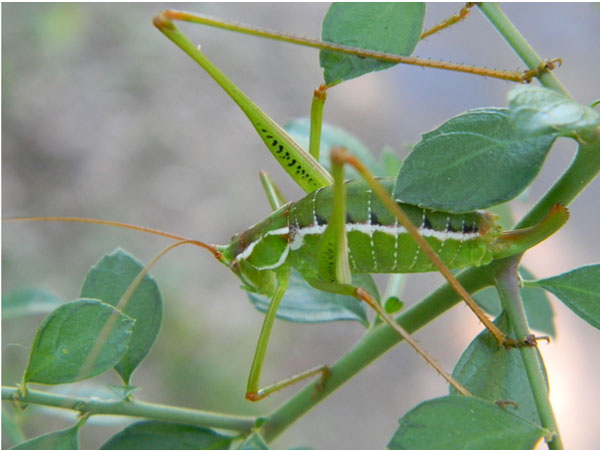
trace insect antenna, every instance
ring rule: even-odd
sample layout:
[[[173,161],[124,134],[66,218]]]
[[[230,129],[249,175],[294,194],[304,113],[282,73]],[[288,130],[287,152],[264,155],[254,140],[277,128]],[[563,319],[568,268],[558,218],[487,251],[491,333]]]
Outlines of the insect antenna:
[[[221,260],[222,254],[218,249],[216,245],[204,243],[204,242],[175,234],[147,227],[114,221],[100,219],[76,217],[64,217],[42,216],[26,217],[4,218],[1,220],[4,222],[36,222],[41,221],[64,222],[89,223],[129,229],[161,236],[191,244],[204,248],[213,254],[217,259]]]

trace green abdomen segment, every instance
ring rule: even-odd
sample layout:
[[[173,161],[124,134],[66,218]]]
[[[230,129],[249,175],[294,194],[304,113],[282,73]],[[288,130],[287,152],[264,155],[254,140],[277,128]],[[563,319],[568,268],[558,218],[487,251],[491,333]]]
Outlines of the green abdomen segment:
[[[432,271],[436,269],[407,232],[364,183],[359,181],[349,181],[346,186],[348,195],[346,225],[348,240],[350,269],[356,273],[403,273]],[[446,265],[451,269],[488,264],[493,257],[488,244],[497,234],[491,215],[486,211],[461,214],[452,214],[420,208],[413,205],[398,203]],[[311,271],[314,266],[320,237],[331,217],[332,189],[321,189],[294,203],[289,210],[288,220],[290,235],[290,248],[294,263],[302,271]],[[381,179],[382,184],[390,192],[393,184],[393,179]]]

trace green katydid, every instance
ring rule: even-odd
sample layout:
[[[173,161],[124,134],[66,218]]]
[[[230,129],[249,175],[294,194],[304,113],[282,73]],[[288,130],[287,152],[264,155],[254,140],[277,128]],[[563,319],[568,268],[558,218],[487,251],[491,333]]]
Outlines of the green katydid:
[[[171,19],[182,18],[175,13],[170,18],[168,12],[155,18],[155,25],[194,59],[229,93],[247,115],[270,150],[288,172],[309,194],[301,200],[283,205],[261,222],[235,237],[229,245],[217,246],[202,244],[237,275],[248,290],[271,296],[272,300],[263,325],[249,379],[247,397],[255,401],[292,383],[318,373],[326,375],[327,367],[320,367],[264,389],[257,387],[277,306],[285,291],[291,268],[298,270],[305,279],[317,289],[350,295],[368,303],[391,326],[433,365],[459,391],[467,393],[417,345],[411,337],[390,318],[366,291],[351,284],[351,273],[400,273],[436,270],[439,264],[429,261],[427,254],[452,269],[488,263],[493,258],[519,253],[548,236],[566,221],[566,210],[558,206],[545,222],[533,228],[512,233],[502,233],[488,212],[456,214],[427,210],[410,205],[401,205],[409,219],[390,212],[389,200],[397,209],[397,203],[390,199],[391,179],[380,180],[386,195],[380,198],[379,185],[366,174],[367,184],[356,181],[344,185],[342,167],[345,162],[359,164],[341,152],[334,153],[333,177],[232,83],[172,24]],[[497,340],[503,344],[503,335],[496,329]],[[481,315],[482,321],[493,328],[486,316]]]
[[[173,20],[213,24],[217,21],[193,14],[167,10],[154,18],[154,25],[192,58],[225,90],[244,112],[272,154],[297,183],[310,194],[302,200],[285,205],[248,230],[234,237],[230,245],[216,247],[219,259],[236,273],[248,290],[267,295],[272,298],[263,326],[249,378],[247,398],[257,400],[295,381],[319,372],[326,373],[326,368],[320,368],[258,391],[258,381],[275,312],[287,286],[291,268],[298,270],[306,280],[317,289],[354,296],[366,302],[405,339],[445,378],[462,393],[466,391],[453,380],[388,316],[365,290],[352,285],[351,273],[392,273],[421,272],[439,269],[454,286],[501,344],[505,344],[505,337],[477,307],[469,296],[454,279],[448,269],[485,264],[496,258],[519,253],[543,239],[565,223],[568,214],[564,208],[557,207],[547,220],[532,229],[503,234],[489,213],[450,214],[422,209],[412,205],[401,205],[390,198],[392,180],[375,181],[356,160],[337,153],[331,155],[335,184],[330,188],[331,177],[311,155],[319,151],[306,152],[235,85],[173,24]],[[353,163],[367,180],[368,184],[353,182],[348,184],[347,204],[342,167],[345,161]],[[237,25],[225,24],[225,28],[241,31]],[[322,99],[323,90],[316,90],[315,100]],[[311,131],[311,143],[318,142]],[[320,118],[312,124],[320,125]]]

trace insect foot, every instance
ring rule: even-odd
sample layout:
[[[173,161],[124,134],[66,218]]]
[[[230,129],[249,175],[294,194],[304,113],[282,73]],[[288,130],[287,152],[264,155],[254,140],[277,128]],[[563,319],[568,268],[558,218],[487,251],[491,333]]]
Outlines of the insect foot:
[[[315,385],[315,391],[313,395],[313,398],[315,398],[323,392],[327,379],[330,377],[331,373],[331,369],[327,366],[323,366],[322,368],[322,372],[321,376],[319,380]]]
[[[516,339],[508,338],[503,341],[502,346],[507,349],[519,348],[528,347],[537,347],[537,342],[542,340],[550,343],[550,336],[537,336],[530,334],[518,340]]]

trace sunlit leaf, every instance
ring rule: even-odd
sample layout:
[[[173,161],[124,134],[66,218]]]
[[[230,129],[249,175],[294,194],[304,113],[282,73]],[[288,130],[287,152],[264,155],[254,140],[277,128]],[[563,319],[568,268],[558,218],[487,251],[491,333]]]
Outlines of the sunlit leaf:
[[[322,40],[349,46],[407,56],[411,54],[419,40],[422,30],[425,11],[425,3],[357,3],[333,3],[329,9],[324,19],[322,29]],[[369,72],[386,69],[396,64],[334,52],[320,51],[320,63],[324,71],[325,83],[329,84],[354,78]]]
[[[133,295],[124,307],[123,312],[135,320],[135,326],[129,344],[129,349],[115,368],[125,382],[129,382],[132,373],[148,353],[158,334],[162,319],[162,298],[157,284],[150,275],[146,274]],[[143,268],[143,264],[122,250],[118,249],[103,257],[87,274],[81,292],[81,297],[88,298],[97,298],[110,305],[117,306],[123,295],[136,277]]]
[[[48,315],[37,330],[32,346],[29,362],[24,377],[24,381],[51,384],[67,383],[95,376],[115,366],[121,359],[127,350],[135,321],[111,306],[95,299],[78,299],[61,306]]]
[[[422,403],[401,418],[399,427],[388,445],[390,450],[423,450],[496,449],[531,450],[542,437],[548,434],[544,429],[496,405],[474,397],[458,396],[450,396],[435,399]]]
[[[404,162],[396,180],[394,194],[396,199],[415,205],[452,212],[463,212],[486,208],[512,199],[525,189],[537,175],[557,135],[548,135],[523,137],[518,135],[506,110],[490,108],[473,110],[452,118],[436,129],[425,134]]]

